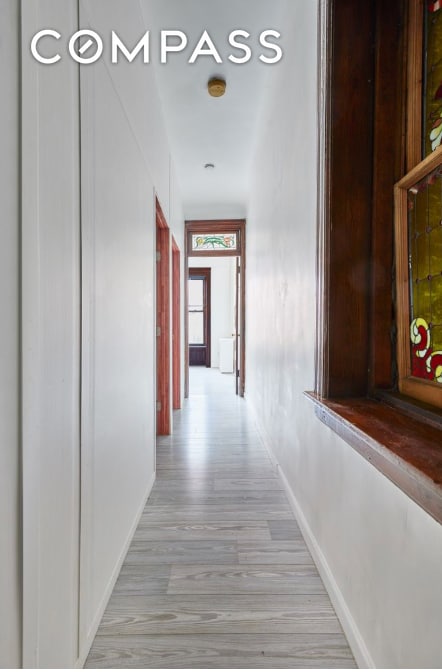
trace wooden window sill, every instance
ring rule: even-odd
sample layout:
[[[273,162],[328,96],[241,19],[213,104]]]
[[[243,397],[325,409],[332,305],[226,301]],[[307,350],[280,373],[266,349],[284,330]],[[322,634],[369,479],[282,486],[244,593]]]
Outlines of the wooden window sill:
[[[435,519],[442,524],[442,428],[433,423],[425,422],[383,402],[365,398],[333,399],[323,399],[314,393],[308,391],[306,395],[315,405],[315,412],[318,418],[336,433]]]

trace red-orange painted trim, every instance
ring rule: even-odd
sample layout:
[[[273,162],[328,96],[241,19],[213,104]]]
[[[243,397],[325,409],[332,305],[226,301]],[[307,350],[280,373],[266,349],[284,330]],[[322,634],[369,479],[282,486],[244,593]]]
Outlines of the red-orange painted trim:
[[[180,307],[180,278],[181,254],[174,238],[172,236],[172,370],[173,392],[173,410],[181,409],[181,330]]]
[[[156,204],[156,249],[159,254],[156,271],[157,323],[157,334],[156,338],[157,348],[157,400],[160,404],[160,408],[157,412],[157,435],[167,435],[171,433],[170,384],[170,232],[160,205],[157,199]]]

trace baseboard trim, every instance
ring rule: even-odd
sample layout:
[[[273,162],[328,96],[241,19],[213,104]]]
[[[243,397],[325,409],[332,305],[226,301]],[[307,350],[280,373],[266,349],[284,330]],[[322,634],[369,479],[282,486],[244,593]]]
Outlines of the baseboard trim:
[[[87,639],[81,648],[80,655],[75,664],[75,669],[82,669],[89,654],[90,649],[94,640],[109,600],[119,575],[133,537],[138,525],[145,506],[154,484],[156,477],[156,472],[154,472],[149,481],[147,489],[141,505],[135,517],[134,521],[128,534],[124,545],[109,581],[92,625],[90,629],[90,633]]]
[[[262,423],[260,417],[257,412],[254,406],[249,397],[245,394],[245,400],[251,413],[258,432],[260,438],[266,450],[274,468],[275,472],[279,473],[279,464],[275,455],[272,448],[271,443]]]
[[[281,467],[279,465],[279,473],[291,506],[307,545],[313,558],[340,622],[359,669],[372,669],[376,667],[371,657],[336,581],[325,557],[310,527]]]
[[[366,646],[363,638],[355,622],[339,587],[324,555],[293,491],[284,472],[273,451],[271,441],[262,424],[259,416],[251,401],[247,399],[249,407],[252,411],[257,429],[263,444],[267,451],[274,467],[281,479],[291,507],[317,568],[337,615],[357,664],[360,669],[375,669],[376,666]]]

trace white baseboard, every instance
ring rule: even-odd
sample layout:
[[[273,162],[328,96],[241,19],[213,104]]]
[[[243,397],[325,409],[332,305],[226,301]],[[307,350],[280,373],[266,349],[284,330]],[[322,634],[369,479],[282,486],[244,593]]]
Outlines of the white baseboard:
[[[112,574],[109,580],[92,625],[90,629],[90,633],[87,639],[81,647],[80,655],[75,665],[75,669],[79,669],[83,668],[102,619],[104,613],[121,570],[124,561],[130,546],[134,534],[136,530],[147,501],[150,494],[156,478],[156,472],[154,472],[150,479],[143,501],[136,515]]]
[[[273,464],[281,479],[291,507],[322,580],[328,593],[355,659],[359,669],[376,669],[375,665],[338,585],[323,553],[295,495],[273,451],[270,438],[265,430],[257,413],[251,402],[247,399],[248,405],[253,414],[258,432]]]
[[[249,410],[252,414],[258,433],[272,463],[275,472],[279,473],[279,464],[273,451],[270,440],[261,422],[260,416],[258,414],[253,404],[245,394],[245,400],[248,406]]]
[[[284,485],[290,504],[310,552],[313,558],[340,622],[359,668],[371,669],[376,667],[370,655],[363,639],[356,625],[339,587],[320,547],[284,474],[283,470],[279,466],[279,474]]]

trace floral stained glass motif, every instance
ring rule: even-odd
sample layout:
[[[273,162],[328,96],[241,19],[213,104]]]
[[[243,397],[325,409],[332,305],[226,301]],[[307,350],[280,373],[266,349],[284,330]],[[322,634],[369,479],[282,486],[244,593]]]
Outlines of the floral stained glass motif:
[[[442,165],[408,190],[408,223],[409,257],[410,309],[411,372],[413,376],[442,384]]]
[[[237,250],[237,233],[222,233],[220,234],[192,234],[192,251],[210,251]]]
[[[442,144],[442,0],[432,0],[425,3],[424,65],[424,75],[423,98],[424,112],[423,116],[424,126],[423,130],[424,140],[424,156],[428,155]]]

